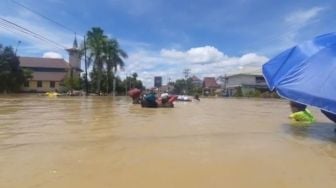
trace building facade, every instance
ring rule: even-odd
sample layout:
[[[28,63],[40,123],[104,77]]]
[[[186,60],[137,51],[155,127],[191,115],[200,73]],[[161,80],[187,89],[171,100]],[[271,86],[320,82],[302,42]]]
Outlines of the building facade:
[[[80,77],[81,70],[80,66],[80,55],[76,39],[75,39],[73,47],[67,50],[69,53],[69,63],[63,59],[57,58],[50,58],[28,57],[19,57],[20,67],[31,70],[32,72],[32,78],[25,82],[20,91],[27,92],[38,92],[57,91],[61,91],[64,89],[62,85],[64,80],[68,77],[76,78]]]
[[[203,92],[203,95],[207,96],[208,95],[215,95],[216,92],[220,87],[217,82],[215,78],[216,77],[204,77],[203,82],[202,88]]]
[[[242,73],[240,74],[236,74],[225,77],[225,81],[223,85],[224,87],[224,95],[227,96],[234,96],[238,95],[247,96],[252,93],[259,92],[261,93],[269,90],[268,89],[266,82],[264,78],[261,74],[248,74]]]
[[[20,66],[23,68],[28,69],[32,71],[32,78],[25,82],[22,88],[22,91],[29,92],[44,92],[54,90],[61,90],[61,83],[65,78],[69,72],[70,68],[69,64],[62,59],[45,58],[27,57],[20,57]]]

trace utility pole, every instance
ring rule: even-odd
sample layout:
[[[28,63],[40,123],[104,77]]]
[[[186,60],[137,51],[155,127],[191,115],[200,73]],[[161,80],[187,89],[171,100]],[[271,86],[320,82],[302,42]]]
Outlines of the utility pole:
[[[184,72],[185,80],[185,88],[184,93],[185,95],[188,88],[187,85],[187,80],[189,76],[190,72],[190,69],[186,68],[188,69],[184,69],[183,74]]]
[[[127,96],[127,74],[126,72],[125,85],[125,96]]]
[[[113,76],[114,74],[113,83],[113,96],[115,96],[116,86],[116,76],[114,72]]]
[[[184,72],[185,79],[187,79],[188,78],[190,73],[190,69],[186,68],[188,69],[184,69],[183,74]]]
[[[15,51],[15,56],[16,56],[18,48],[21,43],[20,39],[17,43],[17,45]]]
[[[86,92],[86,96],[90,95],[89,94],[88,81],[87,65],[87,61],[86,50],[87,52],[86,45],[86,38],[84,34],[84,55],[85,71],[85,82]]]

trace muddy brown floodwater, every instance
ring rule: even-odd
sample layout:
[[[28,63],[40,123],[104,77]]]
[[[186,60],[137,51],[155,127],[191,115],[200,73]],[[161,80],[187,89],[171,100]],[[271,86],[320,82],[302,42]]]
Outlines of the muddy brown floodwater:
[[[310,127],[291,126],[287,117],[290,111],[287,102],[282,100],[228,99],[219,98],[211,99],[201,99],[201,102],[175,103],[174,109],[146,109],[132,104],[129,99],[122,97],[81,97],[77,98],[65,97],[52,98],[33,96],[0,96],[0,188],[7,188],[122,188],[126,187],[135,188],[221,188],[225,187],[292,188],[336,188],[336,136],[333,123],[329,122],[317,109],[312,109],[318,122]]]

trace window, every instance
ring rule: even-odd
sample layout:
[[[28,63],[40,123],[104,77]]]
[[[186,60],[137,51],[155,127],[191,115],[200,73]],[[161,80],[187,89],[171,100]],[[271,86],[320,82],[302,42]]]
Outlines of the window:
[[[37,81],[37,87],[42,87],[42,81]]]
[[[25,81],[24,83],[24,87],[29,87],[29,81]]]
[[[55,88],[55,81],[50,81],[50,88]]]

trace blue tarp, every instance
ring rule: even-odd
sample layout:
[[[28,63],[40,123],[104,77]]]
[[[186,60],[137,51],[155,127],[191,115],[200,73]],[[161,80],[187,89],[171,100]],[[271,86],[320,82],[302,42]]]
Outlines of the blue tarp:
[[[281,96],[290,100],[309,105],[314,106],[336,114],[336,33],[322,35],[317,37],[300,45],[298,45],[286,50],[263,65],[263,73],[270,90],[275,91]]]

